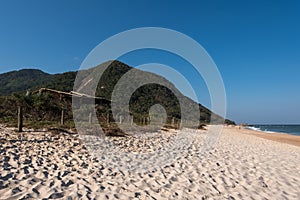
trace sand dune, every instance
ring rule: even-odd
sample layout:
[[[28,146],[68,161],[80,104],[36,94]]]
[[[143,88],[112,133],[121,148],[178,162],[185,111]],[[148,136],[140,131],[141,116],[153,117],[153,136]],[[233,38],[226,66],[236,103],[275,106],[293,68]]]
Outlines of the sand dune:
[[[47,132],[25,132],[21,141],[20,135],[8,128],[0,127],[0,199],[159,199],[291,199],[300,199],[300,147],[265,139],[254,136],[255,132],[234,128],[224,128],[215,148],[203,154],[200,153],[201,145],[206,135],[205,131],[195,131],[186,129],[169,133],[156,134],[151,142],[146,140],[135,142],[135,138],[126,138],[110,139],[124,151],[137,151],[138,155],[151,151],[155,152],[169,142],[171,138],[177,135],[190,132],[193,141],[178,151],[172,162],[168,162],[165,166],[154,166],[146,156],[141,166],[151,165],[145,170],[127,170],[123,167],[115,167],[116,163],[120,163],[124,161],[112,160],[119,157],[95,158],[81,142],[78,135],[54,134]],[[135,160],[134,154],[128,154],[126,163]],[[149,145],[155,146],[150,149]]]

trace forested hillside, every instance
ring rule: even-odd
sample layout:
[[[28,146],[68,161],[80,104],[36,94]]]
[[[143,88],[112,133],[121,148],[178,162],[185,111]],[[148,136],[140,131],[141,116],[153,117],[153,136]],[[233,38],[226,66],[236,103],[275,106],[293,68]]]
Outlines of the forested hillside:
[[[0,121],[8,122],[15,118],[16,114],[17,106],[21,104],[25,107],[28,121],[59,121],[60,112],[63,107],[66,111],[66,118],[72,121],[71,102],[71,98],[67,98],[62,100],[50,94],[31,94],[26,91],[33,92],[44,87],[67,92],[72,91],[77,72],[68,72],[61,74],[48,74],[39,70],[31,69],[24,69],[26,70],[14,71],[3,74],[0,74]],[[162,77],[151,73],[135,69],[135,78],[149,79],[154,78],[166,82],[167,87],[157,84],[147,84],[137,89],[130,98],[130,112],[136,118],[147,117],[150,107],[155,104],[159,104],[163,105],[168,115],[168,119],[175,118],[179,120],[181,118],[179,100],[189,107],[199,106],[200,112],[199,123],[207,123],[211,121],[218,123],[222,121],[221,117],[213,114],[210,110],[188,98],[181,94],[175,87],[175,86]],[[99,81],[95,75],[103,69],[103,64],[88,70],[83,71],[81,83],[95,82],[98,83],[96,94],[92,94],[92,91],[85,90],[82,92],[110,99],[115,86],[122,76],[133,68],[119,61],[113,61],[110,65],[104,72]],[[110,105],[104,105],[105,109],[100,112],[110,113]],[[235,123],[227,119],[225,123]],[[87,83],[85,88],[90,88]]]

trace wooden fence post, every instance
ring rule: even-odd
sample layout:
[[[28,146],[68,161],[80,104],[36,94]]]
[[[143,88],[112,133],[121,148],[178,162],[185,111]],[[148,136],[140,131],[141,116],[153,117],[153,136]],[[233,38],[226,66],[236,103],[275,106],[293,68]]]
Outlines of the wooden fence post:
[[[110,122],[109,116],[110,117],[108,112],[107,117],[107,124],[111,123]]]
[[[178,120],[177,125],[177,129],[181,129],[181,122],[182,121]]]
[[[62,109],[61,114],[61,125],[64,125],[64,109]]]
[[[21,106],[18,106],[18,132],[22,132],[23,122],[23,110]]]
[[[92,113],[90,111],[89,116],[89,124],[92,124]]]
[[[133,116],[131,116],[131,127],[133,124]]]

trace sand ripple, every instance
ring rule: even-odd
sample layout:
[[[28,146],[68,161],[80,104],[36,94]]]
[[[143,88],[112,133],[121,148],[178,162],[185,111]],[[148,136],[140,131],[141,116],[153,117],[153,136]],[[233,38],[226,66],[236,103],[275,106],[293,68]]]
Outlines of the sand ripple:
[[[225,128],[215,148],[202,154],[200,150],[205,133],[186,130],[194,139],[183,148],[177,151],[172,162],[167,162],[159,167],[151,165],[150,153],[170,146],[166,145],[174,137],[182,131],[166,133],[163,137],[152,135],[153,140],[149,141],[147,137],[121,139],[108,139],[110,144],[116,145],[119,151],[126,152],[129,156],[122,158],[118,156],[102,159],[101,157],[95,158],[82,143],[77,135],[67,135],[62,133],[58,135],[47,132],[26,132],[20,141],[20,135],[7,128],[0,127],[0,199],[148,199],[280,199],[299,199],[300,177],[300,151],[299,147],[272,141],[245,134],[240,130],[233,128]],[[128,168],[116,167],[123,162],[133,162],[137,159],[132,155],[139,155],[141,160],[143,154],[147,155],[141,163],[142,167],[146,166],[147,171],[132,170]],[[161,155],[163,159],[165,155]]]

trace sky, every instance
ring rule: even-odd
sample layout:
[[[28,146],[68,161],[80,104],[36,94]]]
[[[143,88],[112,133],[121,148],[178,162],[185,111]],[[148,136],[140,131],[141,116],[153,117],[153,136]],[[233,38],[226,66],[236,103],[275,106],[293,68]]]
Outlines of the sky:
[[[226,91],[227,101],[227,117],[239,123],[274,124],[300,124],[300,19],[300,3],[296,1],[233,1],[229,0],[211,1],[154,1],[141,0],[99,1],[75,1],[59,0],[37,1],[29,0],[25,1],[3,0],[0,4],[0,73],[25,68],[37,68],[49,73],[59,73],[78,70],[82,62],[89,52],[101,42],[114,35],[130,29],[142,27],[161,27],[176,30],[192,38],[202,45],[217,65],[223,79]],[[144,63],[155,62],[171,66],[183,73],[191,83],[198,96],[199,102],[208,107],[210,106],[210,98],[205,84],[201,78],[195,76],[188,63],[173,55],[164,52],[152,50],[144,50],[131,53],[120,58],[121,61],[132,66],[136,66]]]

